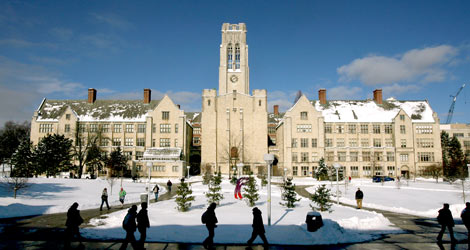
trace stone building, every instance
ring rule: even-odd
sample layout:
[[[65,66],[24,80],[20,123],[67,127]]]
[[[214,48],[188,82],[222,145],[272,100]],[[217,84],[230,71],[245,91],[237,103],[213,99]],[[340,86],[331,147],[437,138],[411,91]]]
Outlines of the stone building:
[[[257,173],[258,166],[265,164],[262,156],[268,152],[267,125],[267,101],[266,90],[253,90],[250,95],[248,56],[248,46],[246,42],[246,27],[245,23],[233,24],[223,23],[222,28],[222,40],[220,46],[219,85],[218,92],[214,89],[204,89],[202,97],[201,142],[201,168],[228,174],[239,163],[243,163],[243,173],[253,172]]]
[[[99,137],[99,147],[108,154],[119,147],[128,158],[128,168],[132,173],[147,177],[148,169],[151,165],[151,176],[157,176],[180,177],[184,175],[188,161],[192,130],[191,126],[187,123],[185,113],[166,95],[160,100],[151,100],[151,89],[144,89],[144,100],[96,100],[97,93],[95,89],[88,89],[88,100],[50,100],[44,99],[34,114],[31,124],[31,141],[36,145],[41,138],[49,134],[62,134],[75,141],[77,129],[81,139],[86,140],[95,136]]]

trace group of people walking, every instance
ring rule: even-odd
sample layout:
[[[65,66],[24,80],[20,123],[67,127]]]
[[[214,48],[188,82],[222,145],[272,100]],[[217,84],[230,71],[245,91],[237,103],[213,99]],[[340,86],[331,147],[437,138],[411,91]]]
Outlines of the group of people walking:
[[[150,225],[149,221],[147,208],[148,206],[146,202],[141,202],[141,210],[137,213],[137,205],[132,205],[128,212],[123,221],[123,228],[126,232],[126,236],[120,248],[121,249],[126,249],[128,244],[130,243],[134,249],[145,249],[144,244],[146,237],[146,232]],[[140,238],[138,243],[135,238],[134,233],[137,228],[140,234]]]
[[[438,211],[438,215],[437,218],[438,222],[441,226],[441,229],[437,237],[437,242],[442,242],[443,235],[447,227],[447,229],[448,229],[452,244],[457,242],[454,236],[453,232],[453,228],[455,225],[453,217],[451,212],[449,208],[449,204],[445,203],[444,205],[443,203],[443,208]],[[466,202],[466,206],[461,213],[461,217],[462,221],[466,228],[469,233],[470,231],[470,202]],[[470,233],[468,234],[469,238],[469,242],[470,240]]]

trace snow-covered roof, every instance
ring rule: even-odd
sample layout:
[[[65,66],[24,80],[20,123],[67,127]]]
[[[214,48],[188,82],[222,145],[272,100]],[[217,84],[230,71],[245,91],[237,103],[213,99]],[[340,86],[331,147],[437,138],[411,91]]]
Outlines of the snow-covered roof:
[[[145,161],[162,161],[175,160],[179,160],[181,155],[182,150],[181,148],[169,147],[158,147],[154,148],[149,148],[144,152],[142,160]]]
[[[268,113],[268,123],[279,123],[282,119],[284,115],[284,113],[278,113],[277,115],[273,113]]]
[[[145,121],[145,115],[150,111],[154,110],[160,101],[161,100],[153,100],[148,104],[144,104],[142,100],[96,100],[93,104],[87,103],[87,100],[45,100],[38,109],[38,121],[56,121],[61,117],[69,106],[81,121]]]
[[[320,104],[318,100],[314,100],[310,101],[317,111],[321,112],[325,122],[392,122],[401,109],[416,123],[434,123],[433,112],[428,102],[423,100],[417,101],[399,101],[390,97],[389,99],[383,101],[383,104],[379,105],[372,100],[359,101],[345,100],[329,100],[326,105]]]

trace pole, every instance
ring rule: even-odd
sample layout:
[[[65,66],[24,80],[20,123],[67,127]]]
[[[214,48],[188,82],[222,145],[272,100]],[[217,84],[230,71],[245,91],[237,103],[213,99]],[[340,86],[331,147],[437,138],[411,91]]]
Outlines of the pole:
[[[151,167],[154,165],[150,162],[146,162],[148,163],[146,164],[148,169],[148,178],[147,182],[148,180],[147,187],[147,204],[150,205],[150,181],[151,171]]]
[[[187,166],[187,174],[189,180],[189,176],[190,166]]]
[[[337,203],[339,206],[339,177],[338,179],[339,174],[338,173],[339,169],[337,167],[336,170],[336,174],[337,188],[336,193],[337,199]]]
[[[269,163],[268,166],[268,226],[271,226],[271,163]]]

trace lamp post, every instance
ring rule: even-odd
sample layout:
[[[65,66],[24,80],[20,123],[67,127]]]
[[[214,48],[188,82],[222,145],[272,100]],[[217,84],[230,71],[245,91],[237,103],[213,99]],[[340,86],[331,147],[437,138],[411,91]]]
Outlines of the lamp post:
[[[190,166],[187,166],[187,176],[189,180],[190,175],[189,172],[190,170]]]
[[[153,164],[151,164],[153,163],[149,161],[146,163],[148,170],[148,176],[147,193],[147,203],[149,206],[150,202],[150,183],[151,169]]]
[[[264,156],[264,160],[265,160],[268,166],[268,191],[267,196],[268,194],[267,201],[268,209],[267,207],[268,213],[268,226],[272,225],[271,224],[271,165],[274,161],[274,155],[272,154],[265,154]]]
[[[284,168],[284,182],[286,180],[286,176],[287,168]]]
[[[337,204],[339,204],[339,183],[338,178],[339,180],[338,176],[339,176],[338,172],[340,167],[341,167],[341,165],[337,163],[334,163],[333,165],[336,170],[336,177],[337,187],[336,192],[337,200]]]
[[[233,177],[235,177],[235,175],[236,167],[234,167],[232,168],[233,172]]]
[[[240,162],[241,163],[237,163],[238,173],[238,178],[240,178],[240,171],[241,173],[240,169],[244,166],[244,164]]]

